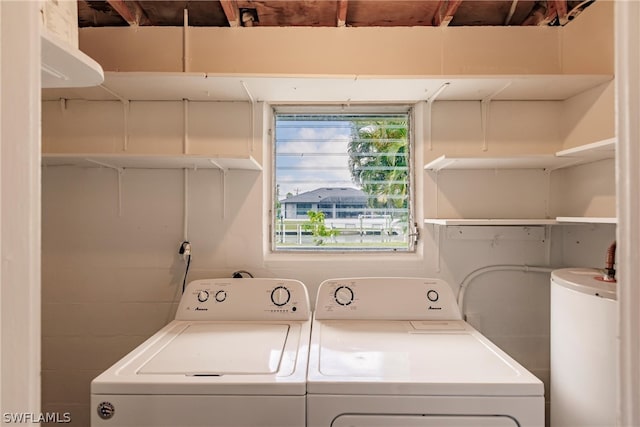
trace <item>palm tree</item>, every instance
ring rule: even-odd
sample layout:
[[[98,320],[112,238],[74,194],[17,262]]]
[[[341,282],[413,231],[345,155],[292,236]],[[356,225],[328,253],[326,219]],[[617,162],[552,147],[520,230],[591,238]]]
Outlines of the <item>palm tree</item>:
[[[369,204],[370,208],[408,208],[408,159],[409,153],[407,135],[408,124],[406,120],[392,120],[379,119],[375,120],[353,120],[352,137],[348,147],[350,173],[355,184],[361,187],[363,191],[370,195]]]

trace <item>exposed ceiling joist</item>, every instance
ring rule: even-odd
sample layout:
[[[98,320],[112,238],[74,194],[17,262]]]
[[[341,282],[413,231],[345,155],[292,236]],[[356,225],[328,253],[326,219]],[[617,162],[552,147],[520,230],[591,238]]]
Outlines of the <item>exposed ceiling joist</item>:
[[[548,9],[549,9],[545,1],[538,1],[534,6],[528,17],[523,21],[521,25],[526,26],[530,26],[541,25],[547,15]]]
[[[435,14],[433,18],[433,26],[448,26],[462,2],[462,0],[441,0]]]
[[[238,5],[236,0],[220,0],[220,3],[223,9],[225,15],[229,23],[230,27],[236,27],[240,26],[240,14]]]
[[[545,25],[549,25],[557,16],[556,4],[555,0],[548,0],[546,3],[546,10],[543,19],[536,24],[540,26]]]
[[[584,9],[585,8],[595,1],[596,0],[584,0],[568,12],[568,16],[567,17],[569,21],[572,20],[580,14]]]
[[[113,0],[107,0],[108,4],[131,26],[148,25],[152,25],[152,24],[143,9],[137,1]]]
[[[568,14],[567,1],[565,0],[554,0],[557,18],[560,25],[564,26],[568,21]]]
[[[518,3],[519,0],[512,0],[512,1],[509,12],[506,18],[505,17],[504,25],[507,26],[509,25],[514,14],[516,10]]]
[[[342,27],[346,26],[348,0],[338,0],[337,5],[337,25],[338,27]]]

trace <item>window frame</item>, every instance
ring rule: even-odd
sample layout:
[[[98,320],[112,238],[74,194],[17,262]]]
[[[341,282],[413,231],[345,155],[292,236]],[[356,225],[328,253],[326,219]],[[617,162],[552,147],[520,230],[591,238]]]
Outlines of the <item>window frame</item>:
[[[270,104],[270,136],[269,159],[270,169],[267,213],[269,223],[268,228],[268,252],[274,255],[311,254],[335,254],[371,255],[376,254],[399,255],[416,254],[418,250],[419,230],[417,222],[416,191],[416,165],[415,161],[416,145],[416,112],[413,104],[405,103],[397,104],[390,103],[386,104],[363,104],[355,105],[333,104]],[[408,120],[408,157],[407,161],[408,169],[408,232],[409,241],[406,249],[388,248],[365,249],[359,248],[348,249],[344,248],[290,248],[276,248],[275,230],[276,216],[276,121],[279,114],[391,114],[399,114],[407,114]]]

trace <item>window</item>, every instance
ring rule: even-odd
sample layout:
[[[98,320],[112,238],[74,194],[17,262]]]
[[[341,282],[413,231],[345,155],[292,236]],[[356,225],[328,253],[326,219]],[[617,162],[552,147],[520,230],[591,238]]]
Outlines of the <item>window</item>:
[[[275,251],[315,250],[411,251],[414,244],[411,186],[411,143],[410,108],[377,107],[375,112],[340,112],[289,106],[275,108],[274,167],[272,246]]]

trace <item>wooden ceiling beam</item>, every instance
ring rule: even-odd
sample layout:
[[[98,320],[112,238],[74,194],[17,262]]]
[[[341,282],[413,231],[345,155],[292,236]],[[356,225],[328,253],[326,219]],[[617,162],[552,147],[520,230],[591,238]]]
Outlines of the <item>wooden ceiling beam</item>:
[[[505,17],[504,25],[506,26],[510,25],[511,20],[516,10],[519,0],[512,0],[512,1],[509,12],[506,18]]]
[[[556,12],[557,17],[559,24],[563,26],[568,23],[569,19],[568,18],[568,12],[567,1],[565,0],[554,0]]]
[[[139,3],[138,1],[132,0],[127,1],[123,0],[107,0],[107,2],[130,26],[148,25],[152,25],[150,20]]]
[[[549,23],[545,21],[549,15],[550,7],[547,1],[540,0],[535,3],[528,17],[523,21],[521,25],[526,26],[545,25]]]
[[[346,26],[348,0],[338,0],[337,3],[337,27],[342,27]]]
[[[434,26],[448,26],[462,2],[462,0],[440,0],[438,7],[432,21]]]
[[[238,5],[236,0],[220,0],[220,2],[228,22],[230,27],[237,27],[241,26],[240,21],[240,13]]]

